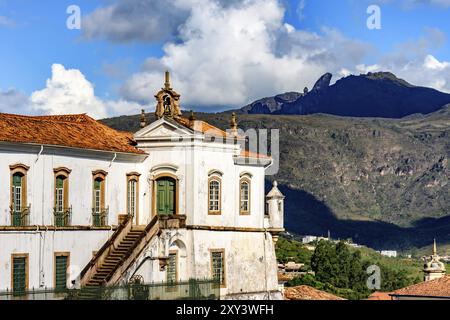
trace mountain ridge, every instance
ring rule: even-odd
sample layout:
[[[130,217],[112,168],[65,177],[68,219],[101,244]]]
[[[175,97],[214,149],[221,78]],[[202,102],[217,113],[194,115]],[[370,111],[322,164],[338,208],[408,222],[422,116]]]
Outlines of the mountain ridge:
[[[305,88],[303,93],[291,92],[260,99],[236,111],[241,114],[291,114],[304,115],[322,113],[340,116],[361,117],[401,118],[413,114],[428,114],[438,110],[443,106],[450,103],[450,95],[431,88],[415,86],[389,72],[370,73],[358,75],[352,75],[339,79],[335,84],[331,85],[332,74],[326,73],[318,79],[311,91]]]

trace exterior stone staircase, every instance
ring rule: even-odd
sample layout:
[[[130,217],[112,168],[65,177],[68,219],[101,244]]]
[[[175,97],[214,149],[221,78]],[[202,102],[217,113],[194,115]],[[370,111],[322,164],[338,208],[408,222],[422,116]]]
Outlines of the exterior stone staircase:
[[[121,281],[129,269],[134,264],[153,238],[161,233],[165,229],[174,229],[185,228],[185,216],[155,216],[147,226],[138,226],[132,225],[132,218],[122,222],[110,238],[96,254],[90,262],[82,271],[80,275],[80,283],[81,289],[77,298],[81,300],[86,299],[91,300],[100,299],[108,287],[116,285]]]

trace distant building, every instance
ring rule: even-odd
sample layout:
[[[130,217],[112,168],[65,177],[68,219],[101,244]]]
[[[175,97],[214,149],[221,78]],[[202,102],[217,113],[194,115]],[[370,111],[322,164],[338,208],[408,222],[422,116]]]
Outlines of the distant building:
[[[313,242],[317,240],[317,236],[306,236],[302,238],[302,243],[304,244],[308,244]]]
[[[309,244],[316,241],[320,241],[323,240],[328,241],[329,239],[329,238],[313,236],[309,235],[308,236],[304,236],[302,239],[302,243],[305,244]]]
[[[397,251],[391,250],[382,250],[384,251],[380,251],[381,255],[388,257],[395,258],[397,257]]]

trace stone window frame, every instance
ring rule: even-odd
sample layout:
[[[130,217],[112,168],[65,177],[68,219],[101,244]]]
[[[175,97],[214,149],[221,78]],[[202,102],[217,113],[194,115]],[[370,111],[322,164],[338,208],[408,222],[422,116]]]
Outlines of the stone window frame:
[[[210,268],[211,276],[212,280],[214,278],[213,261],[213,253],[220,253],[223,255],[222,256],[223,278],[221,283],[220,284],[220,288],[226,288],[227,286],[227,280],[226,282],[227,277],[226,258],[225,253],[225,249],[223,248],[211,248],[210,250],[209,248],[210,258]]]
[[[177,249],[171,249],[173,250],[169,250],[169,258],[170,256],[171,255],[175,255],[175,282],[173,283],[178,283],[179,281],[179,253]],[[168,275],[169,259],[167,260],[166,275],[166,281],[168,284],[172,283],[168,281]]]
[[[29,288],[29,253],[12,253],[11,256],[11,267],[10,265],[11,273],[11,291],[14,292],[14,258],[25,258],[25,290],[26,292]]]
[[[14,175],[18,173],[22,174],[21,198],[22,203],[21,205],[22,209],[26,208],[28,207],[27,200],[27,175],[30,168],[30,167],[23,164],[13,164],[15,165],[10,165],[10,205],[13,209],[14,207],[14,196],[12,191],[13,189],[13,179]]]
[[[180,191],[180,177],[174,173],[168,172],[160,172],[162,173],[152,175],[151,179],[152,190],[151,195],[152,193],[151,217],[152,219],[158,215],[157,210],[157,183],[159,179],[165,178],[169,178],[174,179],[175,183],[175,216],[180,215],[180,199],[179,195]]]
[[[64,177],[63,186],[64,193],[63,196],[63,210],[70,207],[69,194],[69,177],[72,170],[69,169],[65,167],[58,167],[53,170],[54,172],[54,208],[56,208],[57,204],[57,197],[56,190],[57,182],[57,178],[61,176]]]
[[[126,178],[126,209],[126,214],[129,215],[130,211],[129,205],[130,205],[129,201],[130,183],[132,181],[136,182],[135,189],[135,195],[134,212],[136,224],[137,226],[139,223],[139,181],[141,174],[136,172],[129,172],[131,173],[127,173]]]
[[[55,290],[56,288],[56,258],[62,256],[67,257],[67,261],[66,278],[66,287],[69,288],[69,286],[67,283],[70,279],[70,275],[69,271],[70,265],[70,252],[54,252],[53,271],[54,269],[53,276],[53,286]]]
[[[223,173],[217,170],[213,170],[208,173],[208,182],[207,186],[208,202],[207,200],[208,215],[221,215],[222,213],[222,181]],[[210,202],[211,200],[211,194],[210,190],[211,184],[213,181],[218,182],[219,189],[218,210],[211,210]]]
[[[108,174],[106,171],[102,170],[97,170],[92,172],[92,208],[95,209],[95,181],[99,178],[101,179],[100,192],[100,208],[98,209],[102,210],[106,209],[106,179]]]
[[[251,215],[251,202],[252,198],[251,194],[252,190],[252,185],[251,176],[246,174],[245,175],[241,175],[239,182],[239,212],[241,216],[247,216]],[[247,183],[248,185],[248,197],[247,201],[248,203],[247,210],[243,210],[242,207],[242,187],[243,183]]]

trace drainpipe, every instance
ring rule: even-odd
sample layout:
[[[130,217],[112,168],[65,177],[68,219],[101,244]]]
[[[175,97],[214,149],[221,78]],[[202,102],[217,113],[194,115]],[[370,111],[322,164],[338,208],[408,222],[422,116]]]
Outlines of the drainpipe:
[[[114,153],[114,156],[109,165],[109,167],[111,167],[113,163],[116,159],[117,157],[117,153]]]
[[[39,152],[35,161],[36,163],[38,161],[40,156],[42,153],[44,149],[44,147],[42,144]]]

